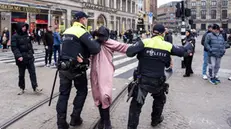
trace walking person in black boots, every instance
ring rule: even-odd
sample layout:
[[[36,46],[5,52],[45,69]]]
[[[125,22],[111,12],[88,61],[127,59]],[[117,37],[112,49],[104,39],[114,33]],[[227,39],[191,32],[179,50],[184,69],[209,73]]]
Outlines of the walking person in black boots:
[[[191,73],[192,74],[193,74],[192,65],[193,55],[194,53],[195,47],[194,48],[194,50],[192,52],[188,52],[191,54],[189,56],[185,57],[184,58],[184,63],[186,68],[185,75],[182,76],[185,77],[189,77]],[[191,31],[189,30],[186,31],[186,36],[183,42],[187,45],[189,43],[190,43],[194,46],[195,46],[195,40],[195,39]]]
[[[53,33],[51,29],[51,26],[48,27],[50,28],[48,28],[46,33],[45,34],[44,40],[45,52],[46,52],[45,57],[45,66],[50,67],[51,65],[52,58],[53,48],[54,41],[53,37]],[[48,61],[49,59],[49,63]]]

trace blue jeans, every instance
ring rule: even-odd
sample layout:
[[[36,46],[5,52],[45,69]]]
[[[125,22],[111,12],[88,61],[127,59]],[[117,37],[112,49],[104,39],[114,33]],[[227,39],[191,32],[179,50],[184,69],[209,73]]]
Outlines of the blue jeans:
[[[204,56],[203,61],[203,67],[202,74],[205,75],[206,75],[208,63],[208,52],[204,51],[203,58]]]
[[[54,46],[54,60],[56,64],[57,60],[57,54],[56,56],[58,50],[58,58],[60,54],[60,46]]]

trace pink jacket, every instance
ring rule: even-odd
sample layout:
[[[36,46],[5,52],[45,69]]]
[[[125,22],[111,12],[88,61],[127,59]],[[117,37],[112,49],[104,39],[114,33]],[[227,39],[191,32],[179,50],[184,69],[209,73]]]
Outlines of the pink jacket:
[[[103,109],[107,108],[111,105],[112,101],[112,94],[113,78],[114,70],[115,70],[114,66],[112,62],[114,50],[115,51],[123,53],[124,53],[127,51],[128,45],[123,43],[118,42],[110,39],[101,45],[101,52],[96,55],[92,57],[91,62],[91,69],[90,76],[92,91],[94,101],[97,107],[98,106],[101,104]]]

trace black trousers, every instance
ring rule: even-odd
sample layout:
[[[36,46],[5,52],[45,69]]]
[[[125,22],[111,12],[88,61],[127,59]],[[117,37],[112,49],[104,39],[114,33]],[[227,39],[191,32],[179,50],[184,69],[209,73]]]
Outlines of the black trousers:
[[[60,93],[56,108],[57,114],[58,119],[59,117],[66,118],[67,111],[67,107],[70,94],[72,87],[72,81],[74,81],[74,85],[77,90],[75,98],[73,102],[74,107],[73,109],[73,113],[70,115],[73,117],[80,117],[81,112],[85,102],[88,92],[87,81],[86,72],[80,76],[78,77],[76,77],[76,73],[72,73],[68,71],[59,71],[60,83],[59,91]],[[58,122],[57,124],[59,124]]]
[[[193,74],[192,65],[193,56],[189,56],[184,58],[184,63],[186,68],[185,75],[188,75],[189,76],[192,72]]]
[[[34,59],[31,59],[31,60],[25,63],[22,63],[18,65],[19,75],[19,80],[18,84],[20,88],[24,90],[25,88],[25,71],[27,68],[30,76],[30,77],[32,88],[35,90],[38,85],[37,86],[37,81],[35,68],[34,63]]]
[[[131,102],[129,112],[128,125],[128,129],[137,129],[137,127],[139,123],[139,118],[143,104],[138,103],[137,100],[137,96],[135,93]],[[161,90],[160,92],[156,94],[152,94],[153,100],[154,98],[153,103],[151,116],[151,120],[154,121],[160,119],[161,116],[163,111],[164,105],[166,101],[166,96],[164,90]]]
[[[50,47],[47,48],[49,49],[45,49],[45,64],[47,64],[48,63],[48,59],[49,60],[49,64],[51,64],[52,58],[53,49]]]

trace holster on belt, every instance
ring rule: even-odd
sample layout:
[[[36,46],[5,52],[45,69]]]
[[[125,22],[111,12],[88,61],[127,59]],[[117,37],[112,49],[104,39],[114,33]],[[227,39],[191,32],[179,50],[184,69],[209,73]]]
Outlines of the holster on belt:
[[[74,72],[84,72],[88,69],[89,65],[89,63],[88,59],[84,60],[84,61],[83,63],[79,63],[75,60],[68,59],[70,60],[60,60],[58,63],[58,69],[60,70]]]

